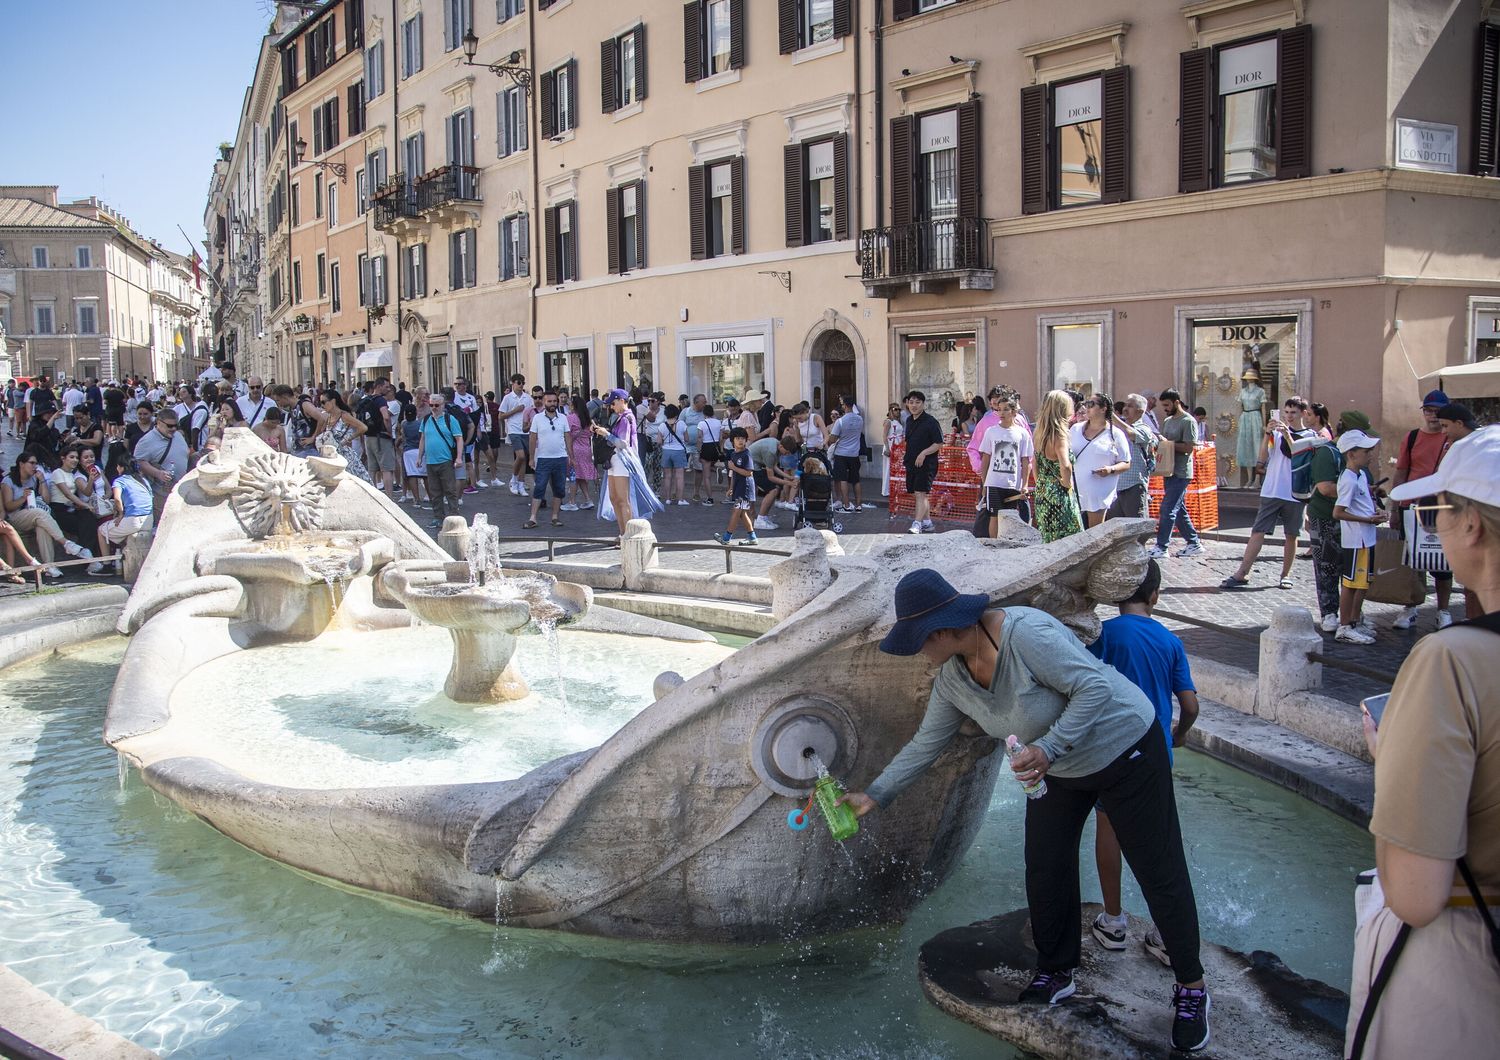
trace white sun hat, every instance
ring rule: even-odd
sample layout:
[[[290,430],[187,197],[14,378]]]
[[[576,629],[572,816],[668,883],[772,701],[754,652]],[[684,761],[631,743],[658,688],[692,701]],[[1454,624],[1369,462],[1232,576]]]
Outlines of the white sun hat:
[[[1407,501],[1445,492],[1492,506],[1500,506],[1500,428],[1490,426],[1475,432],[1450,446],[1435,472],[1431,475],[1404,483],[1392,489],[1390,496],[1397,501]]]

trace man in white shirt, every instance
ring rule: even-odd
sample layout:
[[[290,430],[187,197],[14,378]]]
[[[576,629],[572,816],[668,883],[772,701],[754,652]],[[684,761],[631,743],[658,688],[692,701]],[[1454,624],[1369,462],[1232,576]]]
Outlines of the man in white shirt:
[[[526,494],[525,477],[528,455],[528,438],[524,421],[525,411],[533,404],[525,391],[525,377],[517,373],[511,377],[509,390],[502,398],[499,404],[499,411],[504,423],[504,431],[513,450],[513,466],[508,488],[512,494],[522,496]]]
[[[535,528],[538,512],[550,485],[552,491],[551,504],[551,521],[553,526],[562,526],[559,506],[566,493],[570,454],[568,433],[569,421],[559,410],[559,396],[553,389],[543,393],[543,409],[532,417],[529,429],[534,455],[535,476],[530,515],[523,528]]]
[[[265,393],[262,379],[258,376],[250,376],[246,396],[237,397],[236,403],[244,419],[246,428],[254,428],[263,420],[266,410],[275,406],[274,400]]]

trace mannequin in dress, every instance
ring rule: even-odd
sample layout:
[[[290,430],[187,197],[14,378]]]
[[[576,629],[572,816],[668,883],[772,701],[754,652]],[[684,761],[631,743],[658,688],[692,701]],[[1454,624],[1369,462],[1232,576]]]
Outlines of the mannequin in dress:
[[[1240,480],[1239,485],[1245,488],[1253,486],[1258,473],[1255,465],[1259,459],[1260,445],[1266,421],[1266,393],[1260,385],[1259,371],[1253,366],[1246,369],[1242,376],[1239,398],[1241,410],[1236,431],[1236,462]]]

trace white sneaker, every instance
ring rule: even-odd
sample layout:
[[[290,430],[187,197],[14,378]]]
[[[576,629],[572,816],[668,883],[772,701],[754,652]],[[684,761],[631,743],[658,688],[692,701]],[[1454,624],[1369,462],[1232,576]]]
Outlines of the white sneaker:
[[[559,506],[559,510],[562,511],[574,512],[580,510],[578,505],[573,503],[564,503]]]
[[[1159,545],[1154,545],[1147,549],[1146,553],[1149,558],[1158,559],[1168,558],[1169,553],[1167,549]]]
[[[1437,630],[1445,629],[1453,625],[1453,620],[1451,614],[1445,609],[1439,609],[1437,613]]]
[[[1339,626],[1339,617],[1337,613],[1330,613],[1323,616],[1320,622],[1321,629],[1325,632],[1330,633],[1336,632]]]
[[[757,516],[753,524],[754,528],[758,530],[764,529],[769,530],[779,528],[779,524],[765,516]]]
[[[1397,630],[1406,630],[1411,628],[1414,624],[1418,615],[1418,608],[1409,606],[1403,608],[1399,615],[1392,621],[1391,628]]]
[[[1200,543],[1195,543],[1187,546],[1176,554],[1176,558],[1190,558],[1200,556],[1205,554],[1205,550]]]
[[[1335,635],[1335,641],[1360,645],[1369,645],[1375,643],[1375,637],[1353,626],[1339,626]]]

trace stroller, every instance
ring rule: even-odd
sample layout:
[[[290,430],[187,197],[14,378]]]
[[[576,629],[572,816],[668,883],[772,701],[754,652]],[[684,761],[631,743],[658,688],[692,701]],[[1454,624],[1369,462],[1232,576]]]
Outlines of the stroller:
[[[805,526],[830,529],[835,533],[842,533],[843,526],[831,509],[833,489],[833,480],[828,474],[812,474],[804,472],[800,478],[800,487],[798,491],[798,507],[793,523],[793,531]]]

